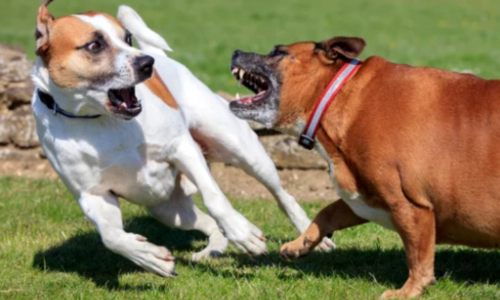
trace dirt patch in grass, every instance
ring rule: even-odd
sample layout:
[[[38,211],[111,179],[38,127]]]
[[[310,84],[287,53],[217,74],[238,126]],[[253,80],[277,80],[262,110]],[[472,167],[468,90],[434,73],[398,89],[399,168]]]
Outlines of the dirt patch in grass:
[[[313,201],[321,200],[328,201],[336,200],[337,196],[329,178],[328,172],[324,170],[304,170],[291,169],[287,170],[278,170],[283,187],[298,200]],[[242,199],[274,199],[264,186],[241,170],[237,168],[218,163],[211,165],[211,172],[223,191],[231,197]],[[0,160],[0,176],[7,176],[37,178],[50,179],[56,179],[58,176],[52,168],[48,160]]]

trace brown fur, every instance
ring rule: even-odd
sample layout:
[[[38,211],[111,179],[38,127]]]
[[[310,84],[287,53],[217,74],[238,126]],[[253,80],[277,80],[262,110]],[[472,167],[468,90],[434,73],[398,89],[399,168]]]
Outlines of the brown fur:
[[[168,106],[174,109],[178,109],[178,105],[168,88],[164,83],[157,72],[155,70],[152,77],[143,83],[158,97],[164,101]]]
[[[410,271],[409,279],[401,289],[383,293],[383,298],[419,296],[428,284],[434,281],[434,244],[439,243],[457,244],[488,248],[499,247],[500,239],[500,129],[500,81],[481,79],[472,75],[466,75],[430,68],[419,68],[391,63],[379,57],[370,57],[340,91],[322,119],[317,138],[335,164],[335,178],[340,188],[361,194],[369,206],[384,209],[390,213],[392,222],[403,241]],[[324,52],[315,50],[315,43],[297,43],[284,47],[290,54],[281,61],[277,69],[282,77],[278,127],[293,126],[298,120],[307,121],[315,103],[330,80],[346,60],[341,54],[328,65]],[[340,200],[321,211],[308,229],[296,241],[283,245],[281,252],[288,257],[294,257],[309,252],[327,233],[364,223]]]
[[[73,88],[81,86],[88,86],[96,78],[105,76],[114,70],[113,63],[114,52],[111,47],[98,57],[93,57],[84,51],[77,51],[76,47],[86,44],[92,40],[95,29],[90,25],[73,16],[67,16],[55,19],[50,30],[50,38],[47,51],[41,56],[49,71],[50,77],[58,86],[66,88]]]
[[[55,19],[51,16],[46,7],[52,0],[47,0],[40,6],[37,17],[37,27],[36,32],[37,48],[36,52],[42,59],[49,72],[49,74],[54,83],[60,87],[67,88],[73,88],[92,85],[92,82],[113,75],[114,70],[113,63],[115,55],[115,48],[109,47],[100,55],[94,56],[85,51],[77,50],[81,47],[95,39],[94,35],[96,31],[91,25],[74,16],[65,16]],[[125,31],[118,21],[111,16],[103,13],[90,12],[83,14],[91,17],[97,15],[101,15],[111,21],[117,31],[118,35],[125,37]],[[108,45],[113,45],[108,37],[104,35],[105,40]]]

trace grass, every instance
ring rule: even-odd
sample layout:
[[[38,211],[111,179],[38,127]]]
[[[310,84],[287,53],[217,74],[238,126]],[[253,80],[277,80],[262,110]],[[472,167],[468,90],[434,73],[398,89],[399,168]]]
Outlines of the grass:
[[[260,200],[250,201],[233,200],[233,205],[266,233],[270,252],[268,256],[251,258],[239,252],[231,245],[227,254],[219,259],[195,264],[189,259],[191,252],[201,250],[206,244],[205,237],[197,232],[186,232],[164,227],[148,216],[143,209],[123,201],[122,206],[126,230],[144,235],[155,244],[167,246],[176,255],[178,278],[162,278],[146,272],[104,248],[96,231],[84,217],[79,207],[59,181],[0,178],[0,292],[1,299],[148,299],[152,298],[189,299],[376,299],[385,289],[399,287],[406,281],[407,270],[400,240],[396,234],[375,225],[365,225],[335,233],[334,239],[338,246],[334,253],[317,253],[296,262],[287,262],[279,258],[277,252],[281,243],[294,238],[298,235],[273,202]],[[500,299],[500,257],[496,251],[473,250],[468,248],[440,246],[436,256],[436,273],[439,283],[429,288],[424,299]],[[315,215],[325,202],[302,203],[309,215]]]
[[[291,263],[280,260],[276,252],[281,243],[297,237],[295,232],[273,202],[232,200],[235,207],[266,232],[270,256],[250,258],[231,248],[223,258],[194,265],[189,258],[191,252],[201,250],[207,241],[201,234],[165,228],[151,218],[140,208],[124,202],[122,207],[127,230],[145,235],[155,243],[169,247],[177,257],[178,279],[164,279],[142,271],[126,260],[106,250],[94,230],[59,181],[33,181],[25,179],[0,178],[0,298],[13,299],[114,299],[165,298],[188,299],[212,298],[217,299],[375,299],[386,289],[402,286],[408,273],[398,235],[374,225],[365,225],[336,233],[334,238],[339,247],[333,254],[316,253],[305,259]],[[236,49],[265,53],[275,45],[304,40],[322,40],[337,35],[363,36],[369,44],[363,56],[379,55],[396,62],[437,67],[452,70],[471,70],[478,75],[488,78],[500,78],[500,2],[495,0],[424,0],[420,1],[376,0],[343,1],[337,0],[261,0],[243,1],[227,0],[139,1],[107,0],[66,1],[56,0],[49,9],[56,16],[91,10],[103,11],[114,15],[119,4],[126,3],[135,8],[152,28],[164,36],[175,51],[170,55],[185,64],[202,80],[214,90],[239,91],[228,69],[231,53]],[[425,299],[500,299],[500,261],[498,252],[454,247],[439,247],[436,257],[437,285],[430,287]],[[36,10],[41,0],[2,0],[0,4],[0,42],[22,45],[34,60],[34,31]],[[314,215],[325,203],[302,203],[310,216]]]

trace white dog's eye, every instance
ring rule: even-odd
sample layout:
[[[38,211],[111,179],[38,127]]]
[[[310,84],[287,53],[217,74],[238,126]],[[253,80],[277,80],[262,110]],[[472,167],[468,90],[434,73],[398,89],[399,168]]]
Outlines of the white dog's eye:
[[[125,42],[130,46],[132,46],[132,35],[127,31],[125,35]]]
[[[86,48],[91,52],[98,52],[103,48],[102,44],[98,41],[94,41],[96,42],[92,42],[88,44],[87,44]]]

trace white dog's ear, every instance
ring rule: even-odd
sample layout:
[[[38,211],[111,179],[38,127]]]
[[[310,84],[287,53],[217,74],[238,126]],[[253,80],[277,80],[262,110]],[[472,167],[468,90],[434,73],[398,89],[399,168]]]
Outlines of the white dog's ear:
[[[35,33],[36,43],[36,54],[39,55],[43,54],[48,48],[49,44],[49,31],[51,26],[54,19],[52,15],[48,11],[47,7],[53,0],[44,0],[44,1],[38,10],[37,19],[37,24]]]

